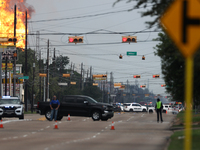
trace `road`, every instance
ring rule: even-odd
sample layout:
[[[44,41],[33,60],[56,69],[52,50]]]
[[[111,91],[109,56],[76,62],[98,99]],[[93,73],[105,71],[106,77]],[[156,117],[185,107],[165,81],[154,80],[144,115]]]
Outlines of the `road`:
[[[172,132],[168,130],[170,124],[174,117],[172,114],[163,114],[164,122],[162,123],[157,123],[156,118],[156,114],[140,113],[115,113],[115,116],[111,119],[107,121],[94,121],[90,118],[84,117],[71,117],[71,121],[67,121],[67,117],[65,117],[60,121],[58,123],[58,129],[54,129],[55,123],[54,121],[50,122],[44,119],[44,117],[37,114],[29,114],[25,115],[25,120],[20,121],[20,120],[13,118],[3,118],[3,124],[4,128],[0,130],[0,150],[11,150],[15,149],[22,150],[56,150],[67,150],[65,149],[74,150],[78,150],[82,149],[91,150],[130,150],[160,150],[164,149],[167,139],[171,136]],[[114,123],[115,130],[110,130],[111,128],[112,120]]]

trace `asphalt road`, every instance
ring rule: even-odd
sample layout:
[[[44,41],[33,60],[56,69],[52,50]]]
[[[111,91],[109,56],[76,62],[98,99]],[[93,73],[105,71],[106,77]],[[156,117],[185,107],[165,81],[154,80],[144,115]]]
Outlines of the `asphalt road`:
[[[167,139],[171,136],[172,132],[168,130],[170,124],[174,117],[172,114],[163,114],[164,123],[157,123],[156,118],[156,114],[140,113],[120,113],[122,114],[115,113],[115,116],[111,119],[107,121],[94,121],[90,118],[82,117],[71,117],[71,121],[67,121],[67,117],[65,117],[60,121],[58,123],[58,129],[54,129],[55,123],[54,121],[50,122],[44,119],[44,117],[37,114],[25,115],[25,120],[20,121],[20,120],[13,118],[3,118],[3,124],[4,128],[0,130],[0,150],[14,150],[12,149],[24,150],[78,150],[82,149],[87,150],[134,150],[163,150],[166,145]],[[112,121],[114,121],[115,130],[110,130],[111,128]]]

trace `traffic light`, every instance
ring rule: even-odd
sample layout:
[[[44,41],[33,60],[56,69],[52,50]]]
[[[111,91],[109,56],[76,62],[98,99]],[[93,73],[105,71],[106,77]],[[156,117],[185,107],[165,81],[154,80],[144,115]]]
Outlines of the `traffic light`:
[[[8,43],[16,43],[17,42],[17,38],[15,37],[11,37],[13,38],[8,38]]]
[[[99,75],[93,75],[93,78],[107,78],[107,75],[106,74],[103,74]]]
[[[119,58],[120,59],[124,58],[123,57],[120,53]]]
[[[141,76],[139,75],[135,75],[132,77],[137,78],[141,78]]]
[[[141,88],[145,88],[147,86],[145,85],[140,85]]]
[[[122,36],[122,43],[129,43],[130,45],[130,42],[136,43],[137,41],[137,37],[135,36]]]
[[[93,83],[93,86],[98,86],[98,83]]]
[[[63,74],[63,77],[67,77],[66,78],[71,76],[69,75],[71,74]]]
[[[46,77],[48,75],[45,73],[39,73],[39,76],[42,77]]]
[[[153,75],[153,78],[159,78],[161,76],[159,75],[155,74],[157,75]]]
[[[76,43],[74,44],[79,43],[83,43],[83,36],[75,36],[71,37],[67,37],[70,39],[68,39],[68,43]]]
[[[167,84],[162,84],[161,87],[165,87],[166,85]]]
[[[125,85],[122,85],[119,87],[125,89]]]
[[[145,58],[143,54],[142,60],[145,60]]]

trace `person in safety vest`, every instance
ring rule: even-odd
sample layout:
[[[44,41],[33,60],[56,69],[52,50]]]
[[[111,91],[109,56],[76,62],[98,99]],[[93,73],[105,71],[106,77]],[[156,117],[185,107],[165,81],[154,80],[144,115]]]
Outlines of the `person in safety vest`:
[[[60,104],[59,100],[57,100],[55,95],[54,94],[53,99],[50,103],[51,112],[51,116],[50,121],[52,121],[53,120],[53,116],[54,116],[54,121],[58,120],[57,119],[57,116],[58,110],[60,106]]]
[[[159,122],[159,115],[160,113],[161,124],[163,122],[162,115],[163,104],[162,103],[158,97],[155,107],[155,109],[157,113],[157,122]]]

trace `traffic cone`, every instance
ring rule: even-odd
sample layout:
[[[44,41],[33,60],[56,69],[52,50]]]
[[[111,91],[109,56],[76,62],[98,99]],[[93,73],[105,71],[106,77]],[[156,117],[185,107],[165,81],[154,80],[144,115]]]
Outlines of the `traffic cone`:
[[[58,129],[57,121],[55,121],[55,125],[54,129]]]
[[[114,123],[115,122],[112,122],[111,129],[111,130],[115,130]]]
[[[68,121],[72,120],[70,118],[70,114],[68,114],[68,118],[67,121]]]
[[[1,121],[0,128],[3,128],[2,119]]]
[[[166,109],[166,113],[167,115],[167,111]]]

